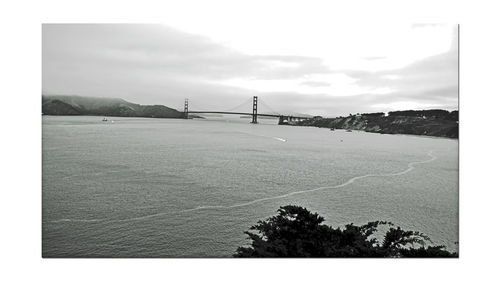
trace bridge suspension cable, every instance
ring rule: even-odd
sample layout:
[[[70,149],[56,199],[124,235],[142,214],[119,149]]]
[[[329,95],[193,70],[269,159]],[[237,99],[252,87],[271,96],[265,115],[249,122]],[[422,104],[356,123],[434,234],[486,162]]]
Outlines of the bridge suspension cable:
[[[227,110],[228,111],[204,110],[193,110],[192,103],[187,99],[185,99],[184,110],[184,114],[185,118],[189,118],[189,113],[210,114],[210,113],[217,114],[229,114],[244,115],[248,115],[252,116],[252,123],[258,123],[257,118],[258,116],[275,117],[279,117],[279,124],[285,124],[288,122],[294,121],[302,119],[307,119],[307,117],[301,116],[296,116],[296,114],[289,114],[285,116],[279,113],[272,108],[260,99],[260,106],[258,100],[258,96],[253,96],[237,106]],[[252,102],[252,109],[250,114],[248,102],[250,99]],[[244,106],[244,109],[240,110],[238,109]],[[257,110],[259,108],[262,110]],[[261,109],[264,107],[264,110]]]
[[[280,113],[276,111],[262,100],[262,97],[259,101],[259,107],[261,108],[260,112],[263,113],[268,113],[273,114],[280,115]],[[262,110],[262,108],[263,106],[265,110]],[[269,111],[266,111],[267,110]]]
[[[219,110],[226,112],[246,112],[251,113],[252,111],[253,97],[250,97],[243,102],[231,108],[224,110]],[[278,115],[282,115],[266,103],[260,98],[258,101],[259,107],[258,112],[264,114],[264,113]],[[201,107],[191,100],[188,100],[189,107],[189,111],[202,111],[206,110],[206,107]],[[177,109],[182,112],[184,109],[182,106]],[[208,108],[213,108],[213,106],[209,106]]]
[[[202,108],[197,105],[198,104],[194,102],[190,99],[188,99],[189,107],[189,111],[194,111],[201,110],[204,108]]]
[[[254,98],[250,97],[242,103],[232,108],[223,111],[229,111],[227,112],[234,111],[238,111],[238,109],[242,109],[245,112],[251,112],[252,100]]]

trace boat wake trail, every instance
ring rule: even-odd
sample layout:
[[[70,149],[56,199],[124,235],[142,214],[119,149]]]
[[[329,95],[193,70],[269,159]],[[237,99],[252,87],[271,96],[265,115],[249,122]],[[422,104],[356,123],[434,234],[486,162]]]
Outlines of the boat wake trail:
[[[277,137],[273,137],[273,139],[284,142],[286,142],[286,139],[281,138]]]
[[[434,153],[431,150],[427,155],[432,158],[425,160],[421,161],[411,162],[408,164],[408,168],[403,171],[394,173],[380,174],[370,174],[359,176],[352,178],[345,182],[341,184],[333,186],[327,186],[306,190],[292,192],[285,194],[277,196],[269,197],[258,199],[244,203],[237,204],[229,206],[200,206],[196,208],[188,209],[180,212],[189,212],[206,209],[229,209],[247,206],[252,205],[256,203],[289,197],[295,195],[309,193],[329,189],[334,189],[344,187],[351,184],[360,179],[371,177],[389,177],[398,176],[406,174],[415,169],[415,165],[420,164],[428,163],[433,161],[438,158],[432,154]]]
[[[268,138],[283,142],[286,142],[287,140],[283,138],[270,136],[266,135],[262,135],[248,132],[240,131],[238,131],[239,133],[248,135],[256,137]]]
[[[410,162],[405,170],[393,173],[377,174],[370,174],[354,177],[339,185],[318,187],[313,189],[292,192],[281,195],[270,197],[266,197],[243,203],[226,206],[220,205],[212,205],[214,206],[207,205],[183,210],[176,212],[177,214],[213,209],[230,209],[248,206],[261,202],[274,200],[289,197],[294,195],[310,193],[322,190],[335,189],[347,186],[361,179],[372,177],[391,177],[403,175],[408,173],[415,169],[415,165],[423,164],[431,162],[437,159],[432,150],[426,154],[431,158],[421,161]],[[96,219],[85,220],[83,219],[61,219],[49,222],[55,223],[68,222],[126,222],[143,220],[156,217],[175,214],[171,212],[160,213],[132,218],[112,220]]]

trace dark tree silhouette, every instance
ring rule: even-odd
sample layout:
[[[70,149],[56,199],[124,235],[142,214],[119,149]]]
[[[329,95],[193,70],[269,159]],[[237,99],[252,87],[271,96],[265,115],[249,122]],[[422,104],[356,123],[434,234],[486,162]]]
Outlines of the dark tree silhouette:
[[[322,224],[325,219],[316,213],[312,213],[300,206],[287,205],[278,209],[278,215],[269,218],[250,227],[250,231],[245,231],[251,241],[251,247],[239,247],[236,252],[235,257],[458,257],[457,253],[451,253],[445,250],[443,246],[435,246],[425,247],[425,242],[430,242],[429,238],[422,233],[411,231],[404,231],[400,227],[394,228],[392,223],[384,221],[374,221],[361,226],[356,226],[352,224],[345,225],[343,229]],[[389,225],[389,229],[385,234],[382,244],[372,236],[380,225]],[[413,248],[413,244],[419,244],[421,248]]]

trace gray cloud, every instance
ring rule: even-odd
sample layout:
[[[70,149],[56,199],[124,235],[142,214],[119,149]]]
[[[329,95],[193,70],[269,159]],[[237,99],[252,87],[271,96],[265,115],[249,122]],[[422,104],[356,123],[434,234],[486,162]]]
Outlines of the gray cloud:
[[[99,25],[89,24],[67,25],[49,25],[43,25],[42,58],[43,62],[42,71],[43,90],[50,93],[121,97],[134,102],[147,103],[162,103],[173,106],[182,102],[185,97],[216,104],[224,108],[225,103],[230,106],[236,101],[251,95],[250,91],[216,84],[217,79],[245,78],[268,79],[293,79],[307,74],[329,72],[328,68],[317,58],[294,56],[252,56],[243,54],[213,42],[208,38],[183,32],[163,26],[155,25]]]
[[[458,108],[458,45],[456,38],[448,52],[428,57],[413,63],[403,68],[385,71],[371,72],[355,70],[345,70],[341,72],[357,80],[358,85],[371,88],[388,88],[394,91],[389,94],[374,96],[374,102],[379,103],[408,102],[416,102],[424,104],[434,104],[446,109],[454,109]]]
[[[345,74],[355,79],[357,85],[372,89],[381,88],[388,88],[394,91],[386,94],[374,94],[370,91],[356,95],[335,97],[326,94],[306,95],[298,93],[271,93],[266,96],[266,101],[271,104],[277,104],[277,110],[281,109],[285,110],[288,106],[296,111],[312,114],[317,114],[331,116],[347,115],[351,113],[378,112],[387,112],[395,109],[388,107],[373,107],[373,105],[397,103],[401,102],[428,105],[438,105],[429,107],[425,106],[421,108],[438,108],[450,110],[458,109],[458,44],[455,39],[451,46],[450,50],[444,53],[422,59],[402,68],[384,71],[373,72],[358,70],[340,70],[335,72]],[[288,99],[287,106],[281,106],[280,100]],[[416,108],[400,108],[404,109],[418,109]]]
[[[283,93],[260,92],[222,85],[217,82],[227,79],[296,79],[313,74],[333,73],[323,62],[321,58],[302,56],[284,56],[278,55],[258,56],[244,54],[214,42],[208,38],[157,25],[116,24],[98,25],[91,24],[59,25],[45,24],[42,29],[42,75],[43,91],[53,94],[75,94],[93,96],[118,97],[144,104],[163,104],[173,107],[182,106],[184,98],[190,98],[193,105],[213,109],[228,109],[257,94],[276,109],[314,114],[333,115],[355,112],[379,111],[370,105],[402,101],[414,101],[422,103],[437,104],[452,108],[457,104],[457,51],[455,46],[448,52],[416,62],[404,68],[390,71],[370,72],[355,70],[339,71],[356,79],[358,85],[371,89],[386,87],[393,89],[393,93],[376,95],[368,93],[345,97],[336,97],[325,94]],[[324,81],[306,81],[301,84],[313,87],[328,86]],[[371,61],[385,59],[378,58],[364,58]],[[391,75],[401,77],[396,80],[390,79]]]
[[[99,65],[108,68],[125,68],[143,70],[160,71],[164,74],[204,78],[265,77],[269,75],[279,78],[293,78],[314,72],[324,72],[329,71],[318,58],[286,56],[252,56],[243,54],[213,42],[207,38],[182,32],[174,29],[156,25],[88,25],[43,25],[43,57],[45,62],[44,66],[48,69],[55,63],[65,63],[69,66],[83,67]],[[273,62],[279,64],[271,70],[268,65]],[[295,66],[286,66],[293,63]]]

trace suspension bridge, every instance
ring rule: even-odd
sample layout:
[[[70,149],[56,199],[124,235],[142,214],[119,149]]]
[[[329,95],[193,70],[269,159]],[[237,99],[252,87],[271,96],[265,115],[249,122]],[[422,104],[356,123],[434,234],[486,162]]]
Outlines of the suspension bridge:
[[[243,112],[236,110],[241,108],[241,105],[246,105],[247,101],[240,105],[232,109],[228,110],[219,111],[209,110],[189,110],[189,100],[185,98],[184,109],[184,118],[188,119],[190,114],[226,114],[248,116],[253,117],[251,123],[255,124],[258,123],[258,116],[265,117],[274,117],[279,118],[279,124],[285,124],[303,120],[311,118],[307,117],[295,115],[289,115],[277,113],[264,103],[261,100],[261,104],[265,105],[270,110],[265,113],[258,113],[258,97],[253,95],[252,102],[252,108],[251,112]]]

